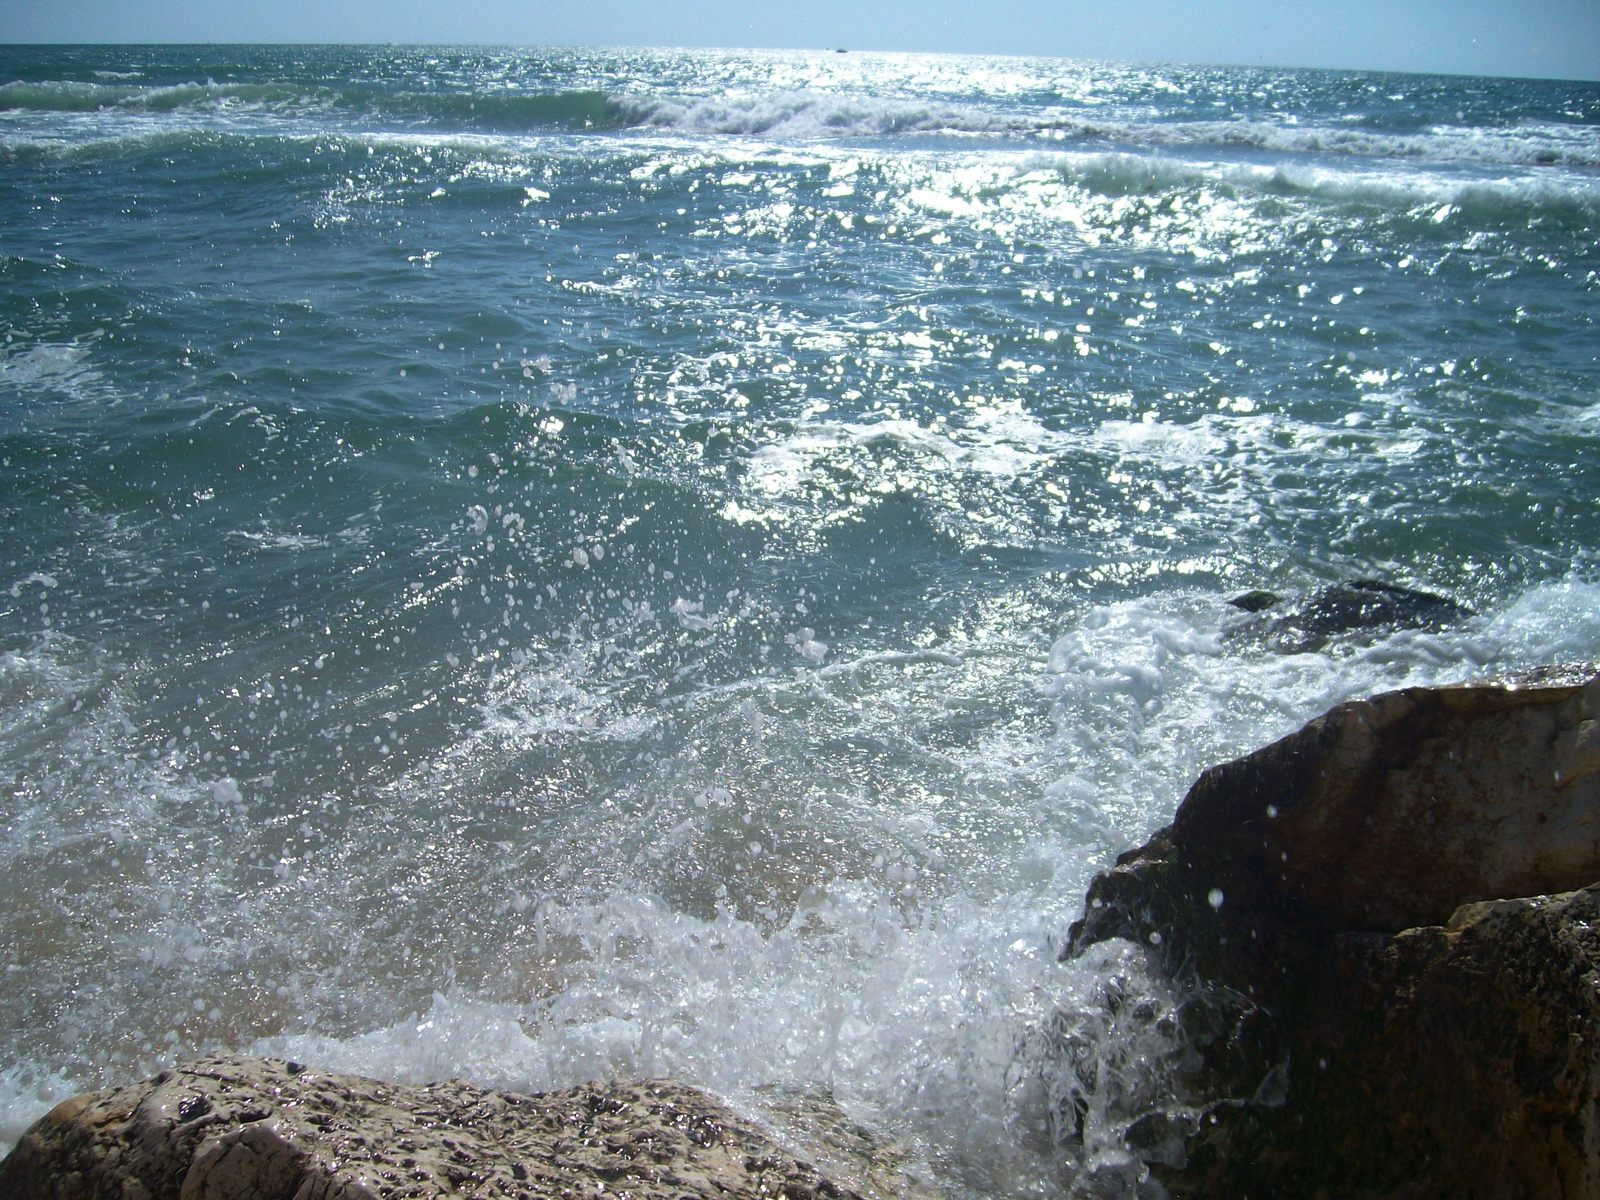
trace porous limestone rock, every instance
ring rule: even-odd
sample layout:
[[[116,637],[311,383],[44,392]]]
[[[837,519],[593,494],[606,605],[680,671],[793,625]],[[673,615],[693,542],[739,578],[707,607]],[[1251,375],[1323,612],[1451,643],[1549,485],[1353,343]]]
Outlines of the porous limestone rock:
[[[0,1194],[13,1200],[394,1200],[446,1196],[593,1199],[616,1193],[638,1200],[735,1199],[846,1200],[858,1194],[835,1183],[705,1093],[672,1083],[597,1084],[532,1096],[495,1091],[458,1081],[417,1086],[384,1083],[269,1059],[213,1056],[138,1084],[77,1097],[56,1107],[30,1130],[0,1167]]]

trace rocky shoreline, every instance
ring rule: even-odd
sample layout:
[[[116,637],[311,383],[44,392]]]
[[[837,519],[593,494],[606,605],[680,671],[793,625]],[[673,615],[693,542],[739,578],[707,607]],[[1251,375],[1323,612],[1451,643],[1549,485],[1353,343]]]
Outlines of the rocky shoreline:
[[[1128,1125],[1139,1195],[1208,1197],[1600,1197],[1600,667],[1581,664],[1458,686],[1407,689],[1341,705],[1281,741],[1203,774],[1166,828],[1095,881],[1065,953],[1073,957],[1108,939],[1126,939],[1189,998],[1175,1019],[1194,1060],[1184,1087],[1198,1102],[1153,1109]],[[73,1098],[39,1121],[0,1166],[0,1195],[21,1198],[370,1200],[430,1196],[539,1197],[874,1197],[910,1188],[843,1155],[820,1168],[705,1093],[666,1082],[598,1084],[530,1097],[453,1082],[408,1088],[269,1059],[204,1059],[133,1086]],[[1094,1179],[1079,1179],[1072,1192],[1098,1195]]]

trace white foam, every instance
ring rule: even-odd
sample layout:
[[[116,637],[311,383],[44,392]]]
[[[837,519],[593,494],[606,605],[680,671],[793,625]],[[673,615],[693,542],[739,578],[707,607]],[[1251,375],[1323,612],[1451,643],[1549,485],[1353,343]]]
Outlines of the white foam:
[[[706,133],[808,139],[871,136],[925,132],[967,133],[1012,131],[1018,128],[1018,118],[969,106],[828,91],[794,90],[783,92],[759,92],[682,100],[621,98],[617,102],[626,120],[633,124]]]
[[[1226,207],[1227,197],[1208,193],[1224,187],[1243,200],[1299,194],[1323,201],[1367,203],[1389,209],[1471,207],[1492,211],[1550,207],[1588,213],[1600,208],[1600,184],[1584,173],[1540,167],[1516,168],[1492,175],[1437,168],[1425,160],[1287,160],[1271,162],[1238,162],[1196,155],[1161,157],[1123,151],[999,152],[984,154],[984,160],[1003,172],[1009,165],[1012,181],[999,174],[988,191],[990,208],[1008,207],[1011,191],[1033,196],[1034,202],[1058,201],[1039,172],[1055,172],[1064,184],[1086,188],[1090,197],[1154,194],[1167,191],[1208,189],[1207,205]],[[1076,223],[1094,219],[1092,207]]]
[[[753,452],[747,461],[746,483],[756,494],[771,497],[791,495],[821,469],[822,461],[831,454],[886,446],[918,456],[920,473],[962,473],[999,478],[1013,478],[1039,468],[1071,443],[1066,436],[1050,430],[1013,400],[988,400],[977,398],[955,412],[953,421],[936,429],[906,417],[890,417],[864,422],[813,420],[805,422],[789,434]]]
[[[1472,648],[1485,665],[1500,667],[1540,663],[1600,661],[1600,584],[1576,577],[1537,585],[1520,594],[1508,607],[1485,618]]]
[[[604,1075],[676,1074],[759,1107],[763,1090],[827,1089],[848,1114],[914,1143],[947,1178],[981,1191],[1022,1195],[1054,1187],[1067,1111],[1086,1111],[1087,1160],[1119,1172],[1117,1137],[1133,1113],[1168,1102],[1180,1052],[1154,1023],[1117,1024],[1094,1001],[1112,976],[1173,1003],[1123,950],[1058,965],[1054,954],[1094,870],[1165,821],[1199,769],[1284,733],[1339,700],[1385,688],[1453,679],[1520,664],[1592,655],[1600,640],[1600,586],[1577,578],[1532,587],[1503,608],[1443,633],[1398,632],[1369,645],[1289,656],[1233,647],[1218,636],[1226,607],[1215,594],[1175,592],[1103,603],[1062,616],[1054,637],[1036,640],[997,614],[967,639],[920,651],[839,655],[820,669],[693,692],[666,710],[655,693],[624,695],[637,664],[611,663],[597,637],[594,655],[550,655],[503,667],[479,726],[380,795],[352,799],[345,844],[263,868],[263,889],[218,905],[205,880],[187,880],[171,862],[121,896],[128,939],[94,947],[101,994],[79,997],[75,1020],[134,1026],[152,1056],[197,1049],[165,997],[141,996],[139,980],[177,971],[210,1003],[232,1004],[234,972],[280,972],[285,1031],[246,1039],[247,1047],[379,1076],[417,1080],[457,1075],[527,1091]],[[556,836],[549,821],[572,820],[569,851],[455,834],[459,822],[498,820],[473,790],[486,763],[508,747],[634,745],[660,737],[655,765],[587,814],[538,809],[522,837]],[[116,774],[136,744],[115,740],[51,808],[57,822],[87,794],[153,798],[148,819],[123,811],[131,837],[188,839],[204,857],[240,839],[253,781],[162,764],[124,780]],[[336,969],[314,979],[316,914],[338,913],[331,937],[361,918],[346,909],[380,883],[405,885],[381,917],[395,954],[491,927],[493,972],[453,983],[439,945],[397,969],[422,990],[419,1011],[393,1015],[395,982]],[[79,1077],[42,1062],[0,1075],[11,1135]],[[8,659],[7,670],[40,680],[62,654],[50,647]],[[849,739],[877,747],[870,775],[826,747]],[[620,859],[595,878],[553,869],[565,852],[573,862]],[[663,892],[702,886],[722,893],[708,911]],[[92,686],[93,673],[52,686],[55,703]],[[261,1014],[247,1008],[230,1028],[260,1029]],[[817,852],[796,854],[800,830]]]
[[[1531,122],[1505,129],[1442,125],[1404,135],[1333,126],[1257,120],[1081,124],[1074,129],[1080,136],[1101,137],[1124,143],[1174,147],[1251,148],[1290,154],[1380,160],[1411,160],[1473,164],[1512,164],[1590,166],[1600,163],[1600,139],[1591,128]]]
[[[31,1125],[57,1104],[78,1093],[80,1085],[53,1071],[41,1070],[29,1064],[12,1063],[0,1068],[0,1155],[7,1153]]]
[[[230,530],[226,536],[246,543],[261,551],[284,551],[299,554],[308,550],[324,548],[329,544],[327,539],[319,535],[306,534],[298,531],[273,529],[266,520],[262,519],[257,528]]]
[[[1219,637],[1225,606],[1215,595],[1177,593],[1100,604],[1069,620],[1051,646],[1038,648],[1036,690],[1049,718],[1030,740],[976,747],[962,777],[981,780],[985,753],[1006,757],[1008,799],[987,830],[954,794],[927,804],[909,796],[811,798],[807,824],[826,833],[857,823],[906,855],[871,879],[824,873],[807,881],[778,919],[740,917],[728,892],[713,916],[697,916],[637,886],[587,901],[551,892],[529,907],[533,923],[503,949],[545,961],[542,991],[521,997],[441,990],[423,1013],[342,1039],[308,1034],[269,1039],[254,1048],[391,1077],[419,1079],[459,1074],[518,1089],[564,1086],[595,1076],[667,1074],[713,1088],[758,1111],[766,1094],[825,1090],[848,1115],[915,1144],[946,1180],[983,1192],[1020,1195],[1056,1188],[1068,1138],[1081,1165],[1125,1182],[1138,1173],[1119,1140],[1131,1120],[1159,1108],[1182,1120],[1195,1115],[1183,1091],[1185,1053],[1159,1017],[1180,1003],[1129,948],[1109,944],[1071,965],[1056,962],[1057,946],[1094,870],[1165,822],[1199,770],[1287,732],[1336,702],[1376,690],[1457,679],[1497,666],[1569,656],[1600,643],[1600,587],[1574,580],[1532,589],[1506,609],[1447,633],[1398,632],[1364,647],[1288,656],[1234,648]],[[1027,652],[1003,659],[1001,643],[920,656],[869,656],[814,673],[811,692],[787,692],[783,729],[765,721],[764,738],[793,736],[812,714],[846,713],[858,737],[925,719],[916,694],[929,670],[928,695],[959,699],[972,686],[992,693],[993,681],[972,672],[1014,671]],[[665,796],[648,820],[687,828],[648,838],[663,863],[688,854],[711,822],[746,804],[733,778],[677,810]],[[981,899],[962,888],[960,858],[942,856],[974,835],[985,842]],[[1149,1005],[1108,1006],[1100,993],[1109,986],[1149,998]],[[765,689],[724,701],[742,722]],[[751,799],[749,813],[767,811],[771,798]]]
[[[36,397],[53,393],[77,403],[102,405],[115,397],[109,380],[94,363],[91,343],[81,341],[66,343],[31,341],[8,347],[0,357],[0,387],[14,394]]]
[[[462,745],[468,755],[484,748],[476,744],[480,737],[504,748],[573,736],[626,743],[650,736],[659,721],[655,713],[635,711],[618,700],[617,686],[632,673],[599,645],[573,648],[562,654],[517,656],[518,660],[498,670],[483,708],[484,720],[481,730]]]
[[[1208,415],[1191,422],[1138,421],[1117,419],[1103,421],[1097,426],[1092,439],[1094,443],[1119,454],[1174,466],[1192,466],[1209,460],[1229,450],[1232,442],[1224,425]]]
[[[1050,1176],[1054,1169],[1037,1144],[1000,1152],[1016,1122],[1040,1119],[1021,1110],[1033,1028],[1050,1014],[1058,969],[1037,913],[1009,912],[999,924],[958,904],[909,927],[891,902],[857,886],[813,888],[787,924],[770,932],[725,912],[708,921],[689,917],[645,897],[620,897],[596,906],[551,906],[545,915],[550,937],[575,940],[584,947],[581,976],[558,993],[532,1002],[487,1002],[461,994],[437,993],[427,1011],[356,1037],[337,1039],[307,1035],[266,1039],[251,1049],[399,1079],[420,1080],[459,1075],[520,1090],[567,1086],[594,1077],[666,1075],[712,1088],[746,1105],[758,1108],[762,1091],[825,1089],[846,1112],[919,1134],[958,1159],[958,1170],[987,1172],[1003,1188]]]
[[[1582,125],[1527,121],[1503,128],[1443,124],[1405,134],[1278,120],[1145,121],[1086,116],[1085,110],[1050,105],[1002,110],[973,100],[973,93],[936,101],[842,89],[798,88],[784,91],[744,91],[707,98],[618,97],[615,102],[625,121],[635,125],[704,133],[810,139],[937,133],[947,135],[998,135],[1019,140],[1066,142],[1099,148],[1157,148],[1202,151],[1261,150],[1287,155],[1379,162],[1419,161],[1473,165],[1592,166],[1600,162],[1600,137]]]

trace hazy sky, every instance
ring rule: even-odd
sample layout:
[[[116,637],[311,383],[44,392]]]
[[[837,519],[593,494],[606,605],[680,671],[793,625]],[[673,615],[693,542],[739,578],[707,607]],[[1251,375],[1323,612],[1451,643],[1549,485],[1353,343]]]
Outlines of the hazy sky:
[[[0,41],[161,41],[412,42],[833,48],[986,52],[1101,58],[1353,67],[1600,79],[1600,0],[988,0],[678,0],[115,0],[0,0]]]

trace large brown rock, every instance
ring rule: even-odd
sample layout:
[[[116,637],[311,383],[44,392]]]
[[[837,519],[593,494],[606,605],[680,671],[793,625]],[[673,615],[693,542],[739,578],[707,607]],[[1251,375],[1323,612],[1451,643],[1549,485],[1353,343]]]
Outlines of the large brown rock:
[[[828,1200],[855,1197],[702,1091],[667,1083],[588,1085],[561,1092],[527,1095],[494,1091],[457,1081],[419,1086],[390,1084],[269,1059],[218,1056],[163,1073],[138,1085],[80,1096],[58,1106],[32,1128],[0,1167],[0,1195],[12,1200],[380,1200],[448,1196],[499,1198],[596,1197],[620,1192],[636,1200],[755,1199]]]
[[[1273,745],[1206,771],[1189,791],[1172,824],[1092,883],[1084,917],[1070,931],[1069,953],[1111,936],[1161,940],[1168,962],[1191,960],[1206,977],[1270,998],[1295,949],[1314,931],[1392,932],[1446,921],[1463,902],[1569,891],[1600,881],[1600,667],[1582,666],[1538,671],[1481,683],[1406,689],[1340,705]]]
[[[1184,1126],[1188,1149],[1151,1167],[1176,1196],[1600,1197],[1600,894],[1591,886],[1600,881],[1600,669],[1591,664],[1450,687],[1409,689],[1341,705],[1279,742],[1201,775],[1168,827],[1091,884],[1085,916],[1070,931],[1068,956],[1110,937],[1131,938],[1194,997],[1181,1015],[1198,1064],[1187,1080],[1201,1115]]]

